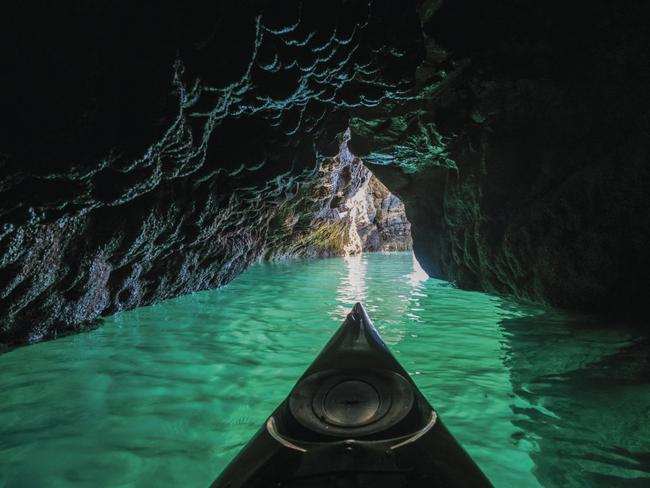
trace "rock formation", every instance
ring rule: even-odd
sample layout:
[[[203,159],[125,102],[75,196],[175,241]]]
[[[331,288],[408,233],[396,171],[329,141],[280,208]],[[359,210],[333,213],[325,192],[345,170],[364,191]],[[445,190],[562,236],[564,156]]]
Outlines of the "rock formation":
[[[0,343],[13,344],[39,340],[81,328],[101,315],[224,284],[269,250],[268,235],[277,232],[278,212],[288,213],[287,202],[318,178],[320,164],[338,153],[341,133],[351,127],[350,149],[404,202],[412,227],[414,249],[427,272],[464,286],[505,293],[558,306],[596,311],[638,311],[648,291],[649,249],[648,81],[649,3],[638,0],[577,0],[573,2],[437,0],[335,0],[326,2],[250,0],[149,4],[127,1],[34,5],[20,1],[4,12],[1,22],[3,54],[0,148]]]
[[[256,0],[249,2],[191,2],[153,5],[137,2],[103,2],[41,5],[17,4],[4,12],[0,30],[4,47],[1,108],[4,122],[0,137],[0,344],[17,344],[37,341],[84,327],[101,315],[152,303],[184,293],[217,287],[231,280],[267,249],[268,224],[280,207],[295,195],[300,183],[315,179],[321,159],[336,156],[351,106],[377,105],[406,91],[418,54],[411,49],[419,34],[416,10],[386,0],[318,2]]]
[[[461,0],[424,3],[421,9],[426,55],[415,74],[417,101],[391,103],[353,111],[351,148],[405,204],[412,229],[415,252],[427,273],[450,280],[462,287],[504,293],[558,307],[618,315],[642,313],[644,300],[650,290],[647,278],[650,267],[650,160],[649,32],[650,3],[635,1],[610,2],[581,0],[560,4],[532,0],[492,2]]]
[[[321,163],[318,176],[312,181],[302,184],[294,198],[281,205],[271,222],[266,257],[272,259],[291,257],[325,257],[355,254],[365,251],[405,251],[411,249],[410,223],[406,220],[404,205],[363,165],[362,161],[352,155],[347,147],[349,132],[344,135],[337,157],[323,159]]]
[[[412,241],[410,231],[410,224],[406,217],[404,204],[383,185],[374,175],[370,174],[365,192],[365,202],[361,205],[364,210],[356,224],[362,245],[362,250],[371,252],[384,251],[407,251],[412,249]]]

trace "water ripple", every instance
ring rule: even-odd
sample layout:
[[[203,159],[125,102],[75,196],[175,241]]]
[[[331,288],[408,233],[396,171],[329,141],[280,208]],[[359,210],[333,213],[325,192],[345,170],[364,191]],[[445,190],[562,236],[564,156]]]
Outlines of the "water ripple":
[[[650,479],[650,347],[645,336],[620,324],[606,324],[532,308],[481,293],[459,291],[445,282],[427,278],[410,254],[374,254],[348,258],[259,264],[221,290],[195,294],[110,317],[103,327],[89,333],[31,346],[0,356],[2,407],[0,414],[0,487],[207,486],[259,427],[333,333],[354,302],[363,300],[386,342],[436,408],[447,425],[498,487],[646,486]]]

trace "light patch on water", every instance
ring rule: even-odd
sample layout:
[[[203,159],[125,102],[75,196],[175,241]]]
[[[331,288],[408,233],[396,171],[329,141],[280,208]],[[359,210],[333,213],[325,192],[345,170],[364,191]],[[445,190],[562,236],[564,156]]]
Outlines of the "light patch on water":
[[[411,284],[415,287],[419,286],[422,282],[427,280],[429,277],[428,275],[421,266],[416,257],[415,254],[412,254],[413,270],[409,275],[410,280]]]
[[[368,263],[367,255],[364,254],[344,256],[345,267],[341,275],[340,281],[336,291],[337,295],[336,300],[340,303],[337,307],[337,319],[344,319],[351,307],[357,302],[365,302],[367,297],[367,289],[366,278]]]

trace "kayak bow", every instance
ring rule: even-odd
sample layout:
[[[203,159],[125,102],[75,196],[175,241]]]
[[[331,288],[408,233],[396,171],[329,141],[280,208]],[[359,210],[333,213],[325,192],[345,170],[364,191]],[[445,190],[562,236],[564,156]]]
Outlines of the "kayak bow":
[[[277,408],[254,437],[214,482],[211,488],[328,487],[488,487],[492,485],[469,456],[447,430],[408,374],[392,355],[374,327],[362,305],[357,303],[339,329],[297,383],[287,398]]]

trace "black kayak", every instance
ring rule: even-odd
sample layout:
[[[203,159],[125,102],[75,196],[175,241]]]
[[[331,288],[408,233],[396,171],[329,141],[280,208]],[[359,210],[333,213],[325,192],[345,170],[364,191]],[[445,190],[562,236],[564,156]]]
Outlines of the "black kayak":
[[[447,430],[407,373],[388,350],[361,304],[357,303],[341,326],[316,359],[299,380],[287,398],[277,408],[258,432],[214,482],[211,488],[330,487],[488,487],[492,485],[469,456]]]

